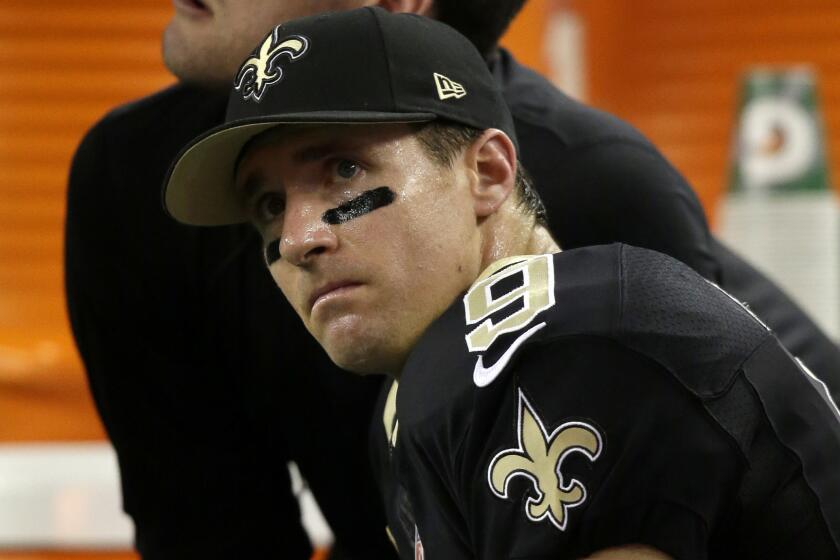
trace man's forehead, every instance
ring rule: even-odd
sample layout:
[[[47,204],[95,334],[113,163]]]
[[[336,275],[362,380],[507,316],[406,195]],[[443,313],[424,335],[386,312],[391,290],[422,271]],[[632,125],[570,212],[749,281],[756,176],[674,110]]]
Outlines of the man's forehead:
[[[238,173],[242,164],[249,155],[266,146],[285,145],[292,143],[295,139],[317,130],[318,125],[304,125],[290,124],[288,125],[280,125],[260,133],[252,138],[243,146],[238,155],[235,170]]]

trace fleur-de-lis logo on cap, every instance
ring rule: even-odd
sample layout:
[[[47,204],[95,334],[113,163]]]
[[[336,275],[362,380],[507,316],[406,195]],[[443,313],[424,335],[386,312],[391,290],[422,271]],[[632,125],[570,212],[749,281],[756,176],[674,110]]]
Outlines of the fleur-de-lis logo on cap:
[[[488,469],[488,482],[493,493],[500,498],[507,499],[509,482],[516,476],[523,476],[533,483],[537,497],[529,496],[525,508],[526,517],[535,522],[547,519],[562,531],[566,528],[569,509],[580,505],[586,500],[587,494],[584,485],[574,478],[565,483],[561,469],[565,458],[572,453],[581,453],[594,462],[602,451],[602,440],[598,431],[588,424],[580,422],[567,422],[548,434],[543,424],[520,389],[519,393],[518,434],[518,448],[506,449],[495,456]]]
[[[283,70],[278,65],[278,58],[283,54],[288,55],[291,61],[297,60],[307,52],[309,47],[309,40],[302,36],[295,35],[289,36],[281,40],[279,36],[281,27],[277,26],[263,41],[258,49],[241,66],[234,82],[236,90],[241,92],[244,99],[252,99],[258,103],[267,87],[280,81],[283,76]]]

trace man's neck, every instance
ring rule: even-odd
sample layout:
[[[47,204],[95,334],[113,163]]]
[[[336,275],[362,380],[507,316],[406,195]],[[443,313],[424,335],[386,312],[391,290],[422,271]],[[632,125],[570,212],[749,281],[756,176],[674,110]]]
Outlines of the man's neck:
[[[554,239],[548,230],[543,225],[535,225],[530,239],[528,243],[527,254],[539,254],[556,253],[561,251],[561,247]]]
[[[547,228],[539,224],[532,215],[524,215],[517,209],[500,212],[494,221],[486,225],[482,254],[481,270],[485,269],[494,262],[504,258],[521,255],[528,255],[554,253],[561,251],[560,246],[553,238]]]

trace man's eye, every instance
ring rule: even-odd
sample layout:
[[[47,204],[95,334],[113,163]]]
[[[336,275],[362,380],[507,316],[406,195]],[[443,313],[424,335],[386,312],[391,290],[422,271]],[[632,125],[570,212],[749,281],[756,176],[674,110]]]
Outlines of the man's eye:
[[[339,176],[345,179],[351,179],[356,176],[360,169],[359,164],[353,161],[349,160],[340,160],[337,165],[336,171]]]
[[[268,192],[261,195],[258,200],[256,206],[256,213],[259,220],[264,222],[268,222],[272,221],[280,215],[285,210],[285,202],[284,198],[281,194],[274,192]]]

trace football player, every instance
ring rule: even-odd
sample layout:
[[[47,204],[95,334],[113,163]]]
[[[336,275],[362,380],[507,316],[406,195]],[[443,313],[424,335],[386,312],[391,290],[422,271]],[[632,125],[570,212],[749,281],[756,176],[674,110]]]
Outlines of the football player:
[[[373,453],[388,516],[388,532],[402,558],[458,559],[639,558],[840,558],[840,414],[824,385],[784,350],[770,330],[730,296],[669,256],[621,244],[561,251],[546,227],[544,208],[518,166],[513,120],[480,54],[453,29],[425,18],[369,8],[301,19],[276,27],[237,72],[224,124],[194,140],[183,150],[167,176],[164,199],[169,214],[188,225],[217,225],[251,221],[264,238],[264,262],[291,305],[336,364],[353,372],[390,375],[372,431]]]

